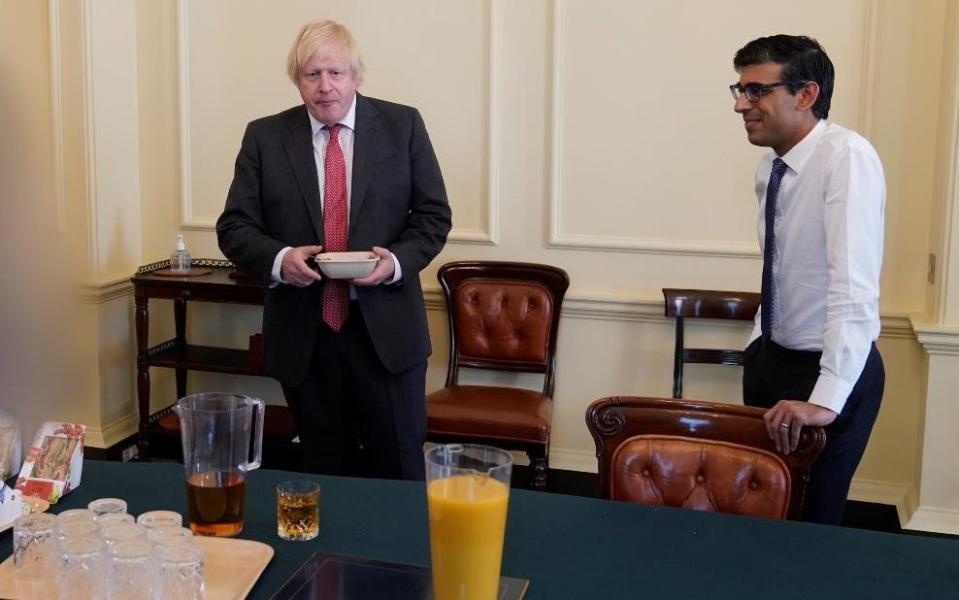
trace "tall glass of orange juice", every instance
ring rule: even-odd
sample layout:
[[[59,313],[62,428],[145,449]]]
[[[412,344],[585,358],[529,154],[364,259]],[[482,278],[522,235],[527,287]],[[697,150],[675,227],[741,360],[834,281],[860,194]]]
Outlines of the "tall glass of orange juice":
[[[496,600],[498,593],[512,464],[512,457],[508,452],[488,446],[460,444],[434,446],[426,452],[427,494],[429,518],[432,576],[435,600]]]

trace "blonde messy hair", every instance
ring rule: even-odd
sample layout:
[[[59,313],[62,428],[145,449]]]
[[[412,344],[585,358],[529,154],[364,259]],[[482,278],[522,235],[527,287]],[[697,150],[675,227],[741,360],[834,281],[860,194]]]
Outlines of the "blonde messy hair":
[[[350,69],[356,78],[358,83],[362,83],[365,67],[357,45],[348,29],[344,26],[332,20],[323,20],[305,25],[298,34],[288,55],[287,68],[287,73],[293,84],[298,84],[299,75],[305,65],[316,54],[328,48],[338,50],[340,54],[346,58]]]

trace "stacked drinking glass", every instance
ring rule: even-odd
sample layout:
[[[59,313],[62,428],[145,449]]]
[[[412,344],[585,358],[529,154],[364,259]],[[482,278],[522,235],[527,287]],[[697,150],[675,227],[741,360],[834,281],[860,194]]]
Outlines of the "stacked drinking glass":
[[[87,599],[134,600],[200,600],[205,598],[205,558],[201,550],[194,545],[192,532],[182,526],[182,515],[171,511],[150,511],[135,518],[126,512],[126,503],[121,499],[106,498],[92,501],[86,509],[67,510],[58,515],[36,514],[23,517],[14,523],[14,566],[18,579],[56,581],[60,598],[74,600]]]

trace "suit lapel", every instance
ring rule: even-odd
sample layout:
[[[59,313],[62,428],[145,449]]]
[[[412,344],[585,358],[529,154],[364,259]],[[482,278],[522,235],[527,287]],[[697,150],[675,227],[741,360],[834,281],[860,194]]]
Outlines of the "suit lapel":
[[[324,244],[322,213],[320,205],[320,194],[315,160],[311,124],[304,105],[290,111],[286,124],[288,131],[283,141],[283,145],[304,201],[319,244]]]
[[[355,130],[354,135],[352,185],[351,191],[349,229],[352,234],[359,219],[360,210],[365,200],[366,191],[370,182],[379,144],[380,131],[378,121],[378,112],[375,107],[368,99],[357,93]]]

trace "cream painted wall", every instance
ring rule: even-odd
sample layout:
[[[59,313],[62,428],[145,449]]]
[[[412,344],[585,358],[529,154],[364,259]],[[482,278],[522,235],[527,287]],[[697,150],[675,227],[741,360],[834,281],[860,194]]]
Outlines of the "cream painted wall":
[[[81,411],[108,445],[133,432],[135,414],[130,289],[124,279],[138,265],[168,256],[176,233],[185,232],[194,256],[220,258],[212,225],[221,210],[244,125],[250,119],[281,111],[299,100],[284,71],[286,52],[301,23],[328,16],[350,25],[369,65],[362,93],[416,105],[424,115],[445,174],[454,210],[454,232],[443,254],[424,273],[435,350],[427,376],[430,390],[442,386],[446,365],[446,323],[434,276],[438,264],[455,259],[509,259],[552,263],[568,270],[572,283],[561,329],[552,465],[586,470],[596,468],[582,415],[591,400],[607,394],[670,395],[672,324],[662,316],[661,287],[758,289],[760,267],[755,232],[754,168],[763,151],[748,145],[725,87],[736,79],[730,63],[736,49],[753,37],[780,31],[810,33],[826,46],[838,70],[832,118],[871,137],[884,162],[889,192],[881,306],[888,381],[884,406],[853,490],[857,496],[911,506],[919,480],[926,360],[906,317],[927,310],[926,255],[942,246],[943,204],[936,138],[943,122],[941,73],[956,51],[944,43],[947,0],[913,3],[867,0],[788,2],[737,0],[734,6],[697,0],[668,3],[570,0],[443,2],[439,0],[338,0],[325,3],[257,0],[48,0],[60,15],[60,79],[40,60],[40,82],[57,81],[70,95],[62,101],[66,212],[89,254],[89,309],[75,328],[91,338],[96,363],[81,390]],[[261,324],[255,307],[191,306],[189,336],[197,341],[242,347]],[[690,367],[686,379],[687,396],[738,403],[741,389],[736,368]],[[280,387],[266,379],[192,374],[189,390],[226,389],[254,393],[281,403]],[[692,327],[689,336],[707,344],[742,346],[749,331],[744,326],[709,323]],[[17,4],[16,20],[30,23],[40,56],[55,48],[41,8]],[[151,340],[172,335],[170,303],[153,302]],[[154,409],[174,399],[172,374],[153,370]],[[29,117],[43,122],[33,135],[50,127],[48,110],[29,100]],[[513,379],[477,373],[479,382]],[[521,385],[536,385],[535,378],[518,378]],[[32,192],[56,196],[55,187]],[[37,97],[50,98],[49,85]]]
[[[39,2],[28,3],[3,0],[0,5],[0,75],[5,83],[0,88],[0,129],[5,137],[0,149],[0,202],[3,206],[0,233],[3,250],[0,254],[0,409],[11,412],[20,420],[25,444],[29,444],[40,421],[56,418],[95,421],[100,417],[73,394],[74,385],[81,388],[90,382],[88,367],[95,363],[96,356],[82,338],[71,334],[83,319],[83,308],[71,299],[69,281],[76,246],[67,234],[75,217],[58,182],[67,176],[58,159],[59,124],[51,118],[54,92],[51,75],[51,40],[47,5]]]

